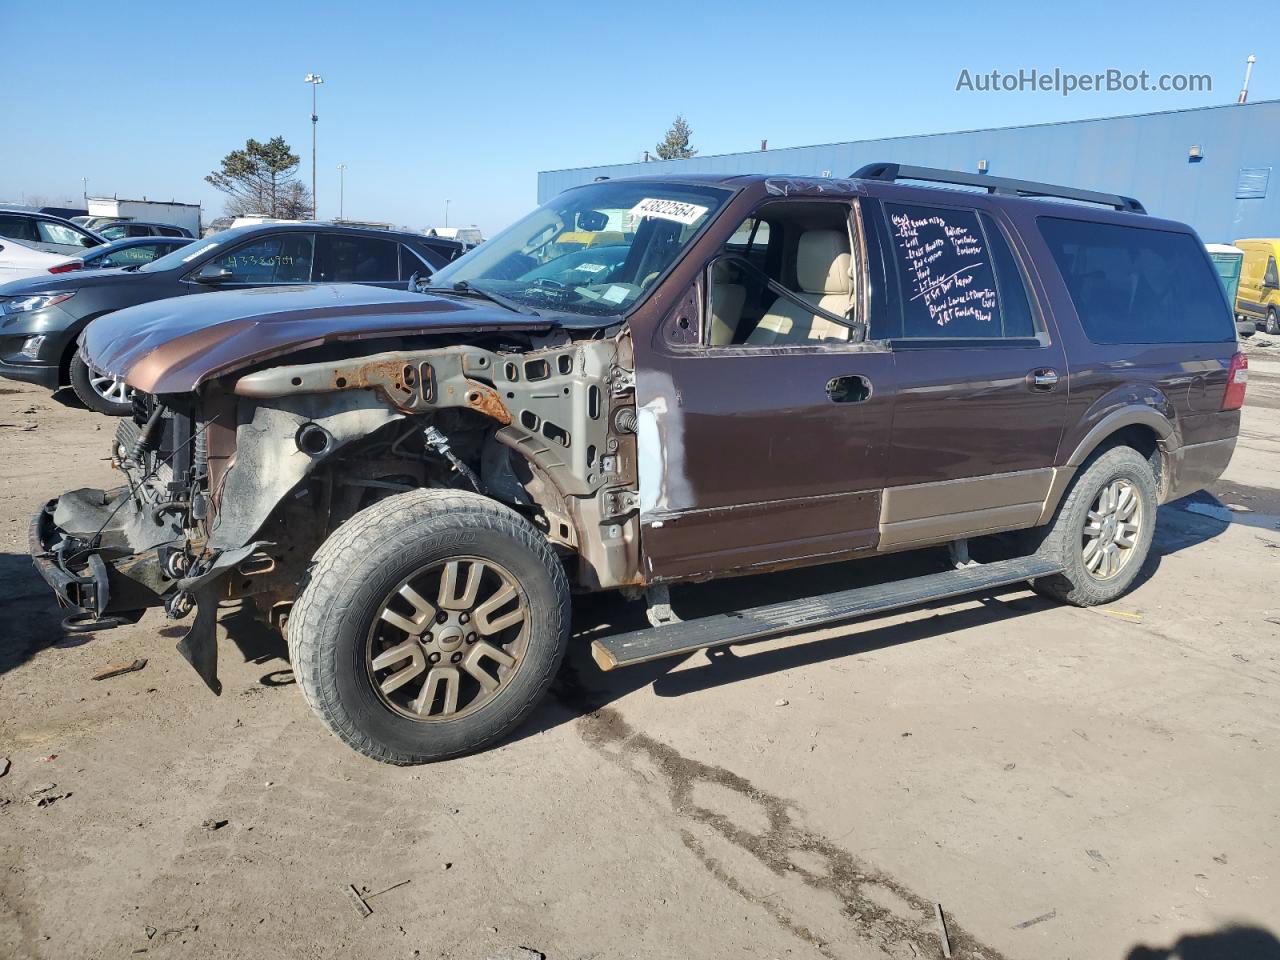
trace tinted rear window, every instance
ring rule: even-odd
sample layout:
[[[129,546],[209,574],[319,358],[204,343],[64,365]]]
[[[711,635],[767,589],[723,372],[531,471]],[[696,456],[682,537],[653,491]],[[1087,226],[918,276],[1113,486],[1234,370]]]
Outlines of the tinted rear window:
[[[1220,283],[1201,245],[1193,235],[1070,219],[1039,217],[1039,227],[1063,277],[1087,337],[1095,343],[1218,342],[1235,339],[1234,325]]]

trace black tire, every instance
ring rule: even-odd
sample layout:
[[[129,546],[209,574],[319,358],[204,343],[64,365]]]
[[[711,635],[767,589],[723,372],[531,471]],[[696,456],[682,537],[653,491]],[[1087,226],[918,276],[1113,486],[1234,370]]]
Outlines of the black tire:
[[[1148,554],[1155,526],[1158,497],[1156,478],[1149,461],[1131,447],[1117,445],[1096,456],[1082,467],[1050,524],[1045,528],[1038,552],[1065,565],[1063,574],[1036,580],[1033,585],[1036,592],[1079,606],[1090,606],[1112,602],[1128,590],[1139,573]],[[1090,513],[1102,491],[1117,481],[1127,482],[1139,500],[1140,521],[1131,547],[1118,571],[1106,578],[1099,578],[1087,568],[1084,555],[1085,529]]]
[[[1275,308],[1268,308],[1265,324],[1265,332],[1272,335],[1280,335],[1280,316]]]
[[[435,761],[480,750],[495,743],[525,719],[550,686],[567,647],[570,625],[570,593],[563,567],[541,534],[519,514],[478,494],[439,490],[417,490],[387,498],[362,511],[332,534],[317,552],[304,587],[289,616],[287,635],[295,677],[306,699],[330,730],[354,750],[381,762],[404,765]],[[415,571],[463,555],[498,564],[512,576],[527,601],[527,632],[519,667],[487,702],[472,712],[436,723],[412,719],[393,709],[376,689],[367,650],[384,604]]]
[[[129,416],[132,412],[132,401],[113,402],[99,393],[90,382],[91,372],[77,354],[71,358],[69,370],[71,386],[76,395],[85,406],[94,411],[112,416]]]

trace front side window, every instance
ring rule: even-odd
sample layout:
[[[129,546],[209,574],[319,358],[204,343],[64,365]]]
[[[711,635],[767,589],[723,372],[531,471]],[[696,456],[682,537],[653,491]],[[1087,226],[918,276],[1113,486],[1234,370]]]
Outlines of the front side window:
[[[343,235],[322,234],[317,238],[315,282],[332,283],[355,282],[389,282],[398,278],[398,245],[391,240]]]
[[[236,248],[209,262],[213,267],[230,271],[229,282],[256,285],[282,283],[306,283],[311,281],[311,270],[315,240],[313,234],[274,234]]]
[[[1065,283],[1087,337],[1096,344],[1234,341],[1235,327],[1219,281],[1202,246],[1192,234],[1054,217],[1039,217],[1039,227]]]
[[[848,204],[842,203],[789,200],[765,204],[737,228],[711,266],[708,303],[707,342],[712,346],[788,346],[851,342],[860,339],[856,302],[855,264],[852,254]]]
[[[605,182],[568,190],[438,272],[432,279],[431,287],[492,292],[534,308],[588,316],[610,316],[624,313],[647,294],[730,197],[728,189],[661,182]]]

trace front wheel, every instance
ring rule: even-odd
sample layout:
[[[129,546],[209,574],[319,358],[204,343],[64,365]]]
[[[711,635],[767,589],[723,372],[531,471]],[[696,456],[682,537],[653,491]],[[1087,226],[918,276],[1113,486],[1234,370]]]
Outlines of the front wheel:
[[[1136,578],[1148,554],[1154,531],[1158,501],[1156,478],[1149,462],[1132,447],[1120,446],[1109,449],[1082,469],[1046,532],[1039,552],[1064,564],[1063,574],[1036,580],[1034,587],[1038,592],[1082,607],[1112,602],[1126,592]]]
[[[78,356],[74,355],[70,362],[70,383],[76,395],[88,408],[107,415],[116,416],[129,416],[132,412],[132,392],[123,380],[94,372]]]
[[[1278,315],[1276,308],[1272,307],[1268,309],[1265,324],[1265,329],[1268,334],[1275,335],[1280,335],[1280,315]]]
[[[570,621],[569,589],[563,567],[540,533],[520,515],[484,497],[459,491],[419,490],[387,498],[361,512],[333,534],[319,550],[308,581],[289,617],[288,636],[295,676],[307,700],[333,733],[357,751],[385,763],[412,764],[443,759],[491,746],[524,719],[548,689],[567,646]]]

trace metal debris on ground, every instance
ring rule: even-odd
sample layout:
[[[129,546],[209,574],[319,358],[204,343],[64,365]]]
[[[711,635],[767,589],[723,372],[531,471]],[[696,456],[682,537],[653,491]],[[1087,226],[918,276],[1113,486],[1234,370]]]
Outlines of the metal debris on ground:
[[[1056,917],[1056,909],[1049,912],[1014,925],[1011,929],[1017,930],[1021,929],[1025,929],[1042,922],[1052,919]]]
[[[1100,851],[1092,849],[1088,849],[1084,852],[1094,861],[1109,866],[1108,862],[1104,856],[1102,855]]]
[[[935,903],[935,916],[938,927],[944,959],[952,957],[948,933],[944,915],[940,903]]]
[[[205,829],[212,832],[220,829],[228,825],[229,821],[225,819],[218,820],[216,819],[207,819],[201,824]]]
[[[56,793],[57,784],[50,783],[36,788],[29,792],[25,799],[38,807],[47,807],[58,800],[70,797],[71,792]]]
[[[365,893],[361,899],[367,901],[409,883],[410,879],[405,879],[374,893]]]
[[[789,701],[784,698],[780,698],[775,701],[775,706],[781,707],[789,705]]]
[[[93,676],[92,680],[99,681],[142,670],[146,665],[148,661],[144,658],[139,658],[127,664],[117,664],[110,667],[106,670]]]
[[[354,885],[349,884],[346,889],[346,893],[351,899],[362,919],[366,918],[372,914],[372,909],[366,902]]]
[[[1136,623],[1143,623],[1143,614],[1135,612],[1107,609],[1099,609],[1097,612],[1110,617]]]

